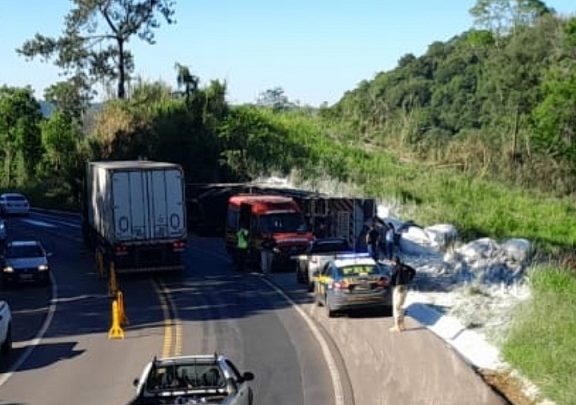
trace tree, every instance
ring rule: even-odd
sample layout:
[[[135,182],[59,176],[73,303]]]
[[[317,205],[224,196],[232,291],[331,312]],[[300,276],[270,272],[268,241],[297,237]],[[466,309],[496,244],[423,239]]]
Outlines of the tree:
[[[186,99],[186,105],[189,106],[190,102],[191,95],[198,90],[199,78],[191,73],[189,68],[187,66],[176,63],[175,68],[177,71],[177,82],[178,88],[184,88],[184,92]]]
[[[269,89],[261,93],[257,101],[257,105],[258,105],[270,108],[275,111],[280,111],[290,109],[294,107],[294,103],[290,102],[288,98],[284,93],[283,87],[274,87],[276,88]]]
[[[3,86],[0,90],[0,156],[3,160],[4,171],[3,176],[5,186],[11,187],[16,179],[17,184],[22,184],[27,180],[32,178],[41,154],[41,145],[39,124],[42,118],[40,106],[32,94],[32,90],[28,87],[24,88],[14,88]],[[16,176],[13,175],[16,170]]]
[[[94,80],[103,79],[117,82],[117,96],[121,99],[126,98],[126,84],[134,68],[133,57],[127,46],[130,39],[135,36],[150,44],[155,44],[154,30],[160,26],[158,15],[162,16],[168,24],[174,23],[173,0],[72,0],[74,7],[65,17],[65,30],[60,38],[50,38],[37,33],[33,39],[25,42],[17,52],[29,58],[38,56],[46,60],[55,58],[55,64],[63,69],[65,73],[75,75],[84,74]]]
[[[90,89],[85,79],[80,76],[74,76],[68,80],[55,83],[46,89],[44,93],[44,99],[54,105],[58,111],[64,112],[75,119],[79,120],[88,107],[91,97]]]
[[[553,11],[541,0],[477,0],[475,5],[469,10],[470,14],[474,17],[476,26],[494,33],[497,48],[500,44],[499,39],[508,34],[516,32],[518,28],[531,25],[540,17]]]

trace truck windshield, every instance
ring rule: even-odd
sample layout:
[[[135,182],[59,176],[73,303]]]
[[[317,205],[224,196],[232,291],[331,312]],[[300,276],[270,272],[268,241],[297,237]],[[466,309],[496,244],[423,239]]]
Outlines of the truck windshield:
[[[260,226],[263,233],[292,232],[306,232],[307,228],[305,223],[301,214],[297,213],[280,213],[276,214],[270,214],[260,217]]]

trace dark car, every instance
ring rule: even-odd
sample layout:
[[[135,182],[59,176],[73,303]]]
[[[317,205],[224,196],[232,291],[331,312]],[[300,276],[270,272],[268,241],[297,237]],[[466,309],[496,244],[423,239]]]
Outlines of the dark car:
[[[11,241],[7,242],[3,253],[2,262],[2,280],[4,284],[23,282],[40,282],[46,284],[50,283],[50,268],[48,260],[49,255],[45,250],[40,242],[35,240],[28,240],[26,241]]]
[[[136,398],[129,404],[133,405],[154,404],[208,404],[231,405],[252,405],[254,400],[252,388],[247,383],[255,378],[251,372],[240,373],[234,364],[228,358],[214,353],[213,355],[200,355],[182,356],[159,359],[155,359],[146,365],[139,379],[133,380],[136,388]]]
[[[351,309],[379,307],[385,309],[389,312],[392,304],[392,288],[390,284],[390,270],[387,265],[375,262],[368,254],[351,254],[347,255],[340,255],[329,262],[315,275],[315,298],[318,305],[326,306],[329,317],[333,317],[338,312]]]

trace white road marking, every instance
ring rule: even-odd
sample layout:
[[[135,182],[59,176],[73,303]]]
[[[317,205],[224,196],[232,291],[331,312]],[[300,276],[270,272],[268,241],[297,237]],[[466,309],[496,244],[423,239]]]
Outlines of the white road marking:
[[[13,375],[28,358],[36,346],[39,345],[52,321],[56,308],[57,297],[58,289],[54,278],[51,273],[52,296],[51,303],[45,320],[42,327],[39,331],[34,339],[26,343],[25,350],[5,373],[0,373],[0,387],[7,382],[9,378]]]
[[[21,221],[26,222],[33,225],[49,228],[56,228],[56,225],[51,224],[46,222],[28,219],[21,219]]]
[[[300,314],[307,324],[320,346],[328,368],[334,389],[334,394],[335,400],[334,405],[345,405],[342,379],[334,358],[330,350],[328,343],[315,323],[307,313],[283,291],[259,273],[248,273],[253,276],[258,277],[294,307],[296,311]],[[229,263],[231,262],[228,256],[213,252],[206,251],[198,248],[193,249],[200,251],[213,257],[216,257]]]

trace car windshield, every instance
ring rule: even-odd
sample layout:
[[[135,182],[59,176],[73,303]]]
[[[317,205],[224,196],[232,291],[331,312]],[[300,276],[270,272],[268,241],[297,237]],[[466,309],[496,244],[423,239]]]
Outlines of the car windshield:
[[[7,198],[5,198],[9,201],[18,202],[24,202],[27,200],[22,196],[7,196]]]
[[[332,241],[328,242],[321,242],[316,244],[312,247],[311,251],[317,253],[339,252],[351,250],[349,244],[345,241]]]
[[[19,258],[36,257],[40,257],[44,256],[43,250],[37,245],[22,245],[20,246],[8,246],[6,253],[6,257],[11,258]]]
[[[225,379],[218,365],[214,363],[189,363],[185,364],[180,364],[158,365],[152,368],[146,382],[147,391],[162,391],[174,389],[212,389],[225,387]]]
[[[339,269],[342,275],[346,277],[350,276],[371,275],[377,274],[381,274],[382,272],[378,266],[374,265],[349,265],[351,266],[342,267]]]
[[[260,226],[263,233],[290,232],[306,232],[307,228],[302,215],[298,213],[280,213],[276,214],[270,214],[260,217]]]

